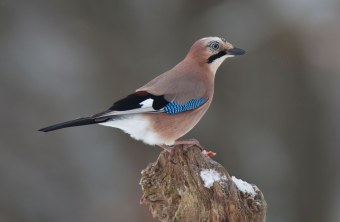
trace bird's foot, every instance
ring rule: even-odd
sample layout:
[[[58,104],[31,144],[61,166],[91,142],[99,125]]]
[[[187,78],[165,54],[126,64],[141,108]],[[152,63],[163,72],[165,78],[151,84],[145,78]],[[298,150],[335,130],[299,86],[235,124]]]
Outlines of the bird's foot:
[[[173,146],[165,145],[159,145],[160,147],[169,153],[169,156],[170,158],[173,157],[174,153],[174,146],[172,145]]]
[[[206,151],[204,147],[201,145],[197,139],[186,139],[184,140],[179,140],[175,141],[174,145],[183,145],[183,149],[186,150],[190,148],[191,147],[196,146],[201,150],[203,155],[209,157],[215,156],[217,154],[214,152],[210,151]]]
[[[179,140],[175,141],[174,145],[183,145],[183,149],[186,150],[191,147],[194,146],[196,146],[201,149],[202,152],[204,149],[204,148],[199,142],[197,139],[185,139],[183,140]]]

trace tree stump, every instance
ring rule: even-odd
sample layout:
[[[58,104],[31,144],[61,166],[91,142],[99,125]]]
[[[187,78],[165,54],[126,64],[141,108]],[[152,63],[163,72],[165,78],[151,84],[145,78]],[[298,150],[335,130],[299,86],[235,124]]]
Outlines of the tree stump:
[[[180,222],[220,222],[224,221],[233,222],[265,222],[267,204],[262,193],[255,185],[247,183],[234,177],[230,177],[228,173],[221,165],[210,158],[203,155],[199,148],[195,147],[183,151],[182,146],[176,146],[174,151],[174,155],[170,157],[169,153],[165,151],[161,152],[156,162],[149,164],[146,169],[142,171],[142,177],[140,182],[143,192],[141,203],[148,205],[153,217],[158,219],[163,222],[175,221]]]

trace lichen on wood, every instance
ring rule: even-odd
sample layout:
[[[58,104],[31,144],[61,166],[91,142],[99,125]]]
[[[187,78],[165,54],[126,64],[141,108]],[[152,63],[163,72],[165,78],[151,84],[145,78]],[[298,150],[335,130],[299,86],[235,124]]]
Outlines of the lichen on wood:
[[[233,222],[260,222],[265,221],[266,211],[267,206],[262,193],[255,185],[251,184],[255,193],[248,193],[239,189],[227,172],[220,164],[210,158],[203,155],[199,148],[193,147],[184,151],[180,145],[174,148],[174,152],[172,156],[166,151],[162,151],[155,163],[151,163],[142,172],[142,177],[140,183],[142,187],[143,193],[141,200],[142,204],[148,205],[153,217],[158,219],[163,222],[175,221],[216,222],[224,221]],[[200,174],[204,170],[210,170],[214,173],[211,178],[207,177],[206,182],[204,176]]]

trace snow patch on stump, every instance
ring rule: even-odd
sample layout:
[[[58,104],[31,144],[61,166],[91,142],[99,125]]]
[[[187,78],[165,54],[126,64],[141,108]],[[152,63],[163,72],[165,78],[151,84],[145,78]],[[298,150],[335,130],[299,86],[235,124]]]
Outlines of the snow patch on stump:
[[[232,176],[232,179],[236,186],[237,186],[238,190],[239,190],[243,193],[245,193],[249,194],[253,197],[255,197],[256,193],[256,192],[252,185],[242,180],[237,178],[234,176]]]
[[[207,188],[209,188],[214,185],[212,184],[215,182],[222,182],[227,181],[227,179],[225,175],[222,175],[215,170],[213,169],[204,169],[200,172],[200,176],[204,183],[204,186]]]

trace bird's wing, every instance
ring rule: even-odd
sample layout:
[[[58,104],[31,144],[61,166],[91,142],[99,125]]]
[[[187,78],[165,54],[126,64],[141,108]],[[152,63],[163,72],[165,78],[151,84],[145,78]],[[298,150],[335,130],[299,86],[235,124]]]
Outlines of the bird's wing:
[[[180,104],[184,104],[193,99],[200,99],[202,98],[206,100],[212,99],[213,94],[214,80],[214,76],[206,73],[206,70],[196,69],[190,69],[185,65],[185,70],[181,70],[184,68],[178,68],[177,66],[170,70],[162,74],[155,78],[145,85],[136,90],[138,91],[146,91],[154,95],[163,95],[167,101],[174,101]]]
[[[169,114],[174,114],[198,108],[208,100],[204,98],[192,98],[183,103],[176,100],[176,95],[155,95],[150,93],[146,91],[138,91],[116,102],[106,111],[96,114],[91,117],[98,118],[112,116],[121,115],[143,113],[159,113],[161,112]]]

